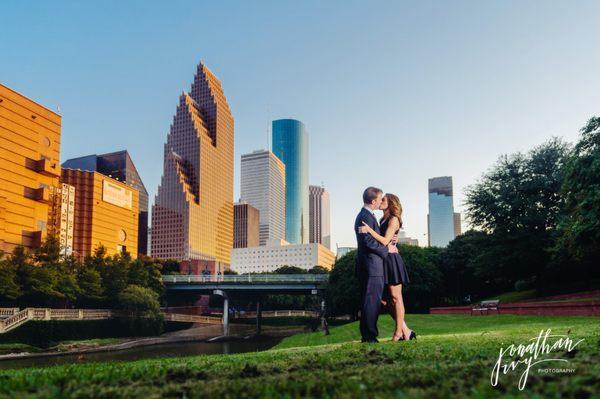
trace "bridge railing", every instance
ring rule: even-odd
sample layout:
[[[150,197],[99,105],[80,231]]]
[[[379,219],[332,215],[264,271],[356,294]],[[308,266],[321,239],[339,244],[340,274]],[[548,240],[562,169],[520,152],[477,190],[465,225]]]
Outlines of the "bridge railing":
[[[163,276],[163,283],[227,283],[244,284],[267,283],[325,283],[328,279],[328,275],[324,274],[245,274],[243,275],[167,275]]]

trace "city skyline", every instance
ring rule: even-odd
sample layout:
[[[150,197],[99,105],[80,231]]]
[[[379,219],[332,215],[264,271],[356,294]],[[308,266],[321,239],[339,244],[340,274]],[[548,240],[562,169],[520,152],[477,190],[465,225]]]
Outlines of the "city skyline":
[[[271,120],[295,117],[310,126],[310,183],[324,182],[332,196],[332,247],[355,245],[351,224],[365,186],[374,185],[398,195],[403,203],[406,233],[426,244],[427,177],[451,174],[454,178],[455,209],[462,213],[463,188],[472,183],[503,154],[526,150],[557,134],[572,143],[600,100],[596,53],[578,57],[581,48],[593,48],[597,30],[592,17],[600,10],[599,4],[583,3],[576,11],[567,5],[458,3],[438,6],[377,3],[368,15],[357,3],[250,4],[228,5],[164,5],[148,2],[142,8],[134,4],[116,5],[39,5],[34,9],[14,2],[5,6],[7,29],[19,34],[0,44],[3,53],[12,55],[11,62],[0,65],[2,83],[62,115],[61,159],[128,149],[153,200],[160,179],[162,148],[179,92],[188,85],[189,76],[199,58],[205,59],[224,84],[238,128],[234,159],[257,148],[268,147]],[[235,186],[232,200],[239,197],[239,164],[235,162]],[[224,16],[234,28],[225,33],[215,21]],[[272,61],[266,62],[276,49],[290,48]],[[16,23],[25,18],[36,28],[27,30]],[[66,17],[59,23],[47,16],[59,11]],[[293,22],[286,16],[293,14],[307,17]],[[35,42],[37,51],[22,51]],[[190,44],[180,37],[194,37]],[[359,20],[363,29],[355,30]]]

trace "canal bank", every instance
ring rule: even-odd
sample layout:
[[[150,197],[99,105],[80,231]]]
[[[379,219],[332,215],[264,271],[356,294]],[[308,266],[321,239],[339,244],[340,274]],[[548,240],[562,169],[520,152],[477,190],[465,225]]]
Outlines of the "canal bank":
[[[297,326],[264,326],[262,335],[256,336],[252,327],[244,324],[232,324],[229,337],[222,337],[222,326],[214,325],[195,325],[188,329],[167,333],[159,337],[138,338],[119,343],[89,347],[78,348],[66,351],[52,351],[31,353],[25,352],[0,355],[0,369],[6,369],[36,367],[44,367],[53,365],[79,363],[111,361],[128,361],[161,357],[172,357],[191,356],[205,354],[222,354],[252,352],[268,349],[279,343],[282,338],[305,331],[305,328]]]

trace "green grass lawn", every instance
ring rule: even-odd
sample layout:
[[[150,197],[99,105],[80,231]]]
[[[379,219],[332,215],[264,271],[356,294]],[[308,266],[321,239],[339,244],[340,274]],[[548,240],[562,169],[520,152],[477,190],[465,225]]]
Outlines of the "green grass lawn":
[[[0,371],[0,397],[59,398],[67,397],[94,398],[143,397],[144,399],[170,397],[245,398],[257,397],[270,398],[324,397],[333,398],[478,398],[501,397],[540,398],[597,398],[600,391],[600,318],[567,317],[425,315],[408,315],[407,321],[420,335],[416,341],[394,343],[389,341],[373,344],[355,342],[359,337],[356,322],[332,328],[329,337],[320,332],[303,334],[284,339],[276,348],[265,352],[147,360],[132,362],[54,366],[49,368]],[[490,375],[501,348],[513,343],[526,343],[544,328],[551,328],[554,334],[567,334],[574,339],[585,339],[573,352],[558,351],[553,356],[569,360],[569,367],[576,370],[571,374],[539,374],[536,367],[531,371],[526,388],[522,392],[516,387],[523,367],[508,375],[501,375],[499,387],[490,386]],[[380,319],[381,336],[389,338],[392,328],[391,318],[385,316]],[[561,363],[548,363],[543,367],[567,367]]]

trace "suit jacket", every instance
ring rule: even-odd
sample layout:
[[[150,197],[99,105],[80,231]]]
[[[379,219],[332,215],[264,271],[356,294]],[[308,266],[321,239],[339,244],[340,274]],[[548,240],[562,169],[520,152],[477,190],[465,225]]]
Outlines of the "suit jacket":
[[[358,229],[362,224],[363,221],[379,234],[380,234],[379,226],[374,215],[363,207],[356,218],[354,228],[357,240],[356,272],[357,278],[362,279],[371,276],[384,276],[383,261],[388,254],[388,249],[369,234],[365,233],[359,233]]]

